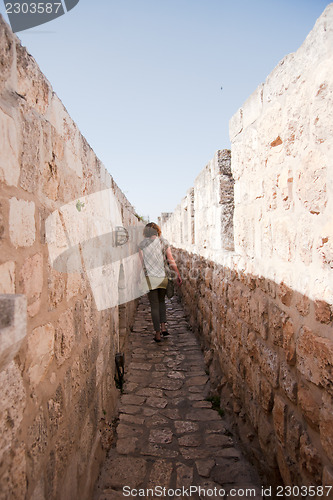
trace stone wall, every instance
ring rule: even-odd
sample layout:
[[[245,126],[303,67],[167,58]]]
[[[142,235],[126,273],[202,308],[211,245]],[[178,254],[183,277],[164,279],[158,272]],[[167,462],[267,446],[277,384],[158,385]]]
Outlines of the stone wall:
[[[162,214],[159,220],[163,227],[163,235],[177,246],[205,252],[208,256],[214,256],[226,250],[232,250],[234,246],[233,235],[233,219],[234,205],[233,180],[231,170],[231,159],[229,150],[216,151],[213,158],[196,178],[193,186],[177,207],[173,215],[169,214]]]
[[[162,226],[162,231],[172,244],[184,279],[181,294],[194,328],[199,330],[207,356],[212,382],[224,402],[232,401],[231,408],[238,417],[239,431],[249,450],[272,480],[279,481],[279,474],[286,485],[333,485],[333,278],[332,274],[333,214],[332,122],[333,110],[333,3],[319,19],[314,28],[298,51],[287,56],[258,88],[230,121],[231,151],[231,167],[234,183],[234,251],[222,251],[227,247],[220,239],[220,215],[209,181],[201,184],[199,197],[212,201],[209,217],[205,204],[198,205],[192,214],[201,234],[192,242],[184,237],[184,220],[188,215],[184,201]],[[210,225],[217,220],[217,233],[220,247],[214,242]],[[215,181],[215,190],[219,183],[219,175]],[[207,166],[202,175],[207,176]]]
[[[64,253],[85,240],[115,231],[117,226],[136,227],[138,222],[133,209],[79,131],[33,59],[21,45],[18,39],[0,17],[0,295],[0,378],[2,390],[0,405],[0,499],[89,499],[103,458],[112,438],[112,420],[115,416],[118,393],[114,381],[116,352],[124,347],[135,309],[135,302],[118,301],[118,294],[124,292],[126,277],[134,264],[121,259],[110,267],[86,262],[67,271],[53,265],[57,249]],[[109,273],[109,290],[113,297],[113,307],[99,303],[103,290],[100,277],[106,269]],[[104,214],[96,213],[96,199],[103,200],[99,205]],[[78,234],[82,240],[73,241]],[[52,224],[60,219],[62,224]],[[117,302],[124,302],[120,309]]]

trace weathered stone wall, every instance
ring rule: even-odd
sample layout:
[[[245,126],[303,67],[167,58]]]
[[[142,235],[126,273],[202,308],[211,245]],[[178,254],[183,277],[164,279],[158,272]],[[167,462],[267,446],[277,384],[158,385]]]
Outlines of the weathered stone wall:
[[[200,252],[205,251],[206,255],[213,256],[226,250],[232,250],[234,245],[233,238],[233,219],[234,205],[233,180],[231,170],[230,150],[216,151],[213,158],[196,178],[193,186],[177,207],[173,215],[168,218],[161,216],[160,220],[163,227],[163,235],[175,245]]]
[[[112,307],[97,307],[98,285],[95,269],[79,268],[68,273],[53,268],[49,253],[54,244],[53,237],[59,245],[65,239],[63,250],[71,246],[74,235],[89,238],[100,235],[104,222],[93,223],[91,211],[89,228],[85,219],[94,193],[108,193],[108,199],[117,212],[117,219],[109,221],[109,232],[117,225],[136,226],[138,222],[130,205],[80,133],[34,60],[20,44],[18,39],[0,17],[0,295],[0,377],[1,385],[0,412],[0,499],[88,499],[112,434],[111,423],[116,412],[117,392],[114,380],[116,351],[123,348],[135,309],[135,302]],[[113,268],[112,293],[117,294],[126,279],[126,273],[130,268],[125,260]],[[65,216],[72,205],[79,219],[71,234]],[[55,217],[63,216],[64,224],[54,232],[46,231]],[[118,282],[121,273],[122,285]]]
[[[332,123],[333,111],[333,7],[332,3],[325,11],[299,50],[282,61],[230,121],[231,167],[234,180],[234,251],[223,252],[212,244],[210,224],[215,215],[208,216],[203,204],[194,211],[195,227],[200,227],[200,239],[193,244],[183,239],[185,214],[182,204],[161,228],[173,246],[184,280],[181,293],[194,328],[198,325],[207,354],[212,380],[225,402],[232,393],[232,409],[239,417],[239,430],[254,455],[277,481],[279,473],[286,484],[311,485],[333,485],[333,279],[332,275],[333,213]],[[202,183],[200,197],[212,198],[212,211],[217,210],[209,187]]]

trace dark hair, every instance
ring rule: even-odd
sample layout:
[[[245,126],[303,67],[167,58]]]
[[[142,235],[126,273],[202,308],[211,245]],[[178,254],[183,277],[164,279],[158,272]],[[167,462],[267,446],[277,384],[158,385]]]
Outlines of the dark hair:
[[[146,237],[157,236],[159,237],[161,234],[161,230],[159,226],[156,223],[152,222],[146,225],[143,231],[143,235]]]

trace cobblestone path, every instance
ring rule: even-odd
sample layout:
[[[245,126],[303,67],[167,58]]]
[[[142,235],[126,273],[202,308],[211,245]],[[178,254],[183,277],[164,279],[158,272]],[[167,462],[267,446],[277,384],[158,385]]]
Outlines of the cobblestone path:
[[[96,489],[95,500],[115,500],[129,498],[189,498],[193,499],[210,498],[262,498],[260,480],[251,465],[246,461],[228,433],[218,412],[211,408],[211,403],[206,400],[209,390],[209,381],[205,371],[203,356],[197,340],[190,330],[181,306],[174,297],[167,307],[169,336],[159,343],[153,342],[153,332],[148,301],[144,297],[139,304],[133,331],[131,335],[124,389],[120,402],[119,422],[116,429],[117,439],[106,460]],[[257,493],[248,491],[255,488]]]

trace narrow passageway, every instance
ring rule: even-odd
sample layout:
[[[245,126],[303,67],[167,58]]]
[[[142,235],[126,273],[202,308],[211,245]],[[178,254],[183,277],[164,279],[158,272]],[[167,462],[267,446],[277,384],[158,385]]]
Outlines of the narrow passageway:
[[[148,300],[142,297],[139,305],[130,342],[124,389],[120,402],[119,422],[116,431],[116,439],[102,470],[96,489],[94,500],[114,500],[128,498],[190,498],[194,499],[209,498],[226,498],[231,495],[235,498],[262,498],[260,480],[255,470],[246,460],[226,429],[222,418],[207,399],[209,392],[209,381],[206,372],[202,353],[198,341],[190,329],[181,306],[174,297],[167,307],[169,336],[163,339],[160,344],[154,342]]]

